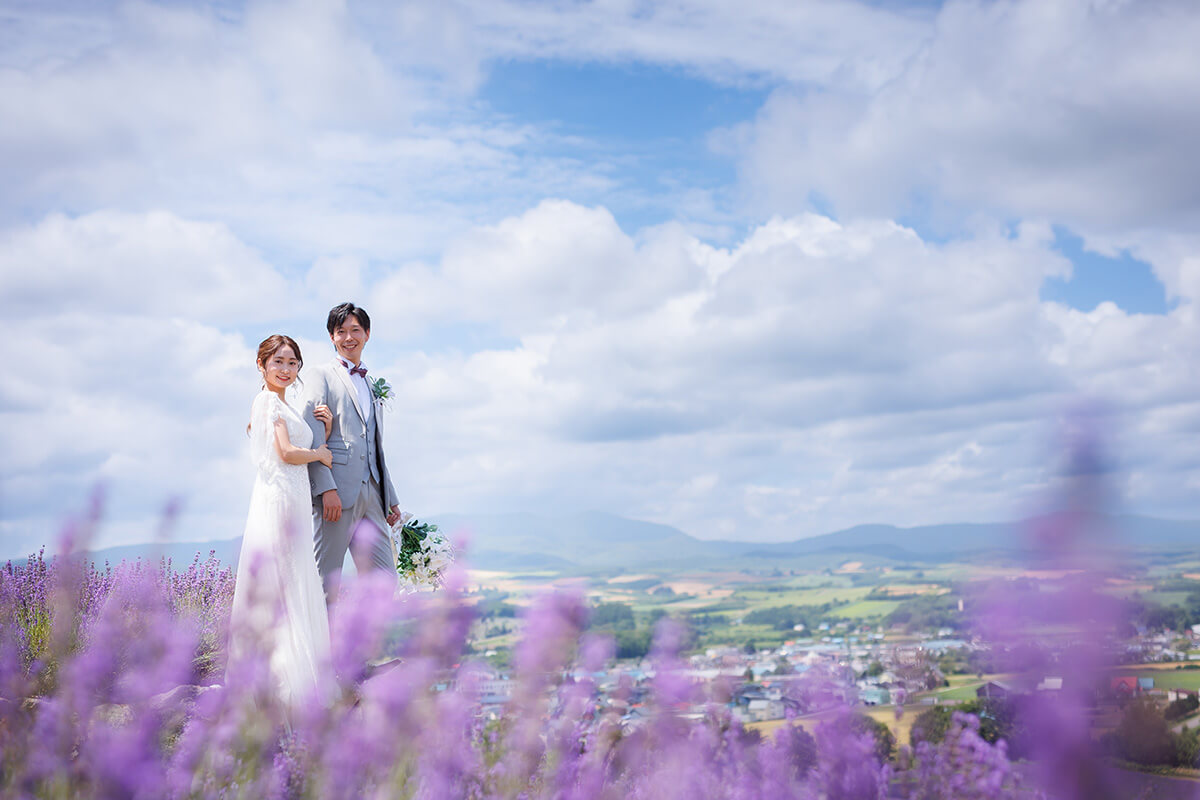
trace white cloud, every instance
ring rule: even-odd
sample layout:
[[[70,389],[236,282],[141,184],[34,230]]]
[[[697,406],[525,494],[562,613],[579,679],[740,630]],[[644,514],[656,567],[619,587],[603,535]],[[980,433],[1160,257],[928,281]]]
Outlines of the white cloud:
[[[330,308],[350,298],[361,297],[364,290],[363,276],[364,272],[363,259],[352,256],[324,257],[316,260],[305,275],[305,287],[309,293],[315,297],[316,306]]]
[[[248,3],[245,8],[126,3],[113,8],[86,5],[56,12],[35,6],[9,11],[4,20],[24,43],[0,61],[0,117],[20,123],[0,127],[0,176],[8,190],[0,196],[0,218],[37,218],[53,212],[166,209],[188,218],[219,219],[251,243],[300,261],[353,254],[376,259],[425,257],[439,252],[446,239],[471,225],[536,203],[545,193],[598,192],[613,185],[604,165],[544,152],[556,135],[518,122],[496,118],[468,105],[486,53],[474,45],[468,18],[460,11],[422,3],[383,7],[350,5],[336,0]]]
[[[1200,453],[1169,465],[1155,452],[1192,453],[1167,432],[1181,398],[1196,394],[1195,380],[1171,365],[1194,360],[1190,302],[1166,317],[1133,316],[1107,305],[1088,315],[1038,301],[1041,282],[1070,269],[1043,226],[1025,226],[1015,233],[981,230],[976,239],[934,245],[893,222],[840,223],[814,215],[778,219],[757,228],[731,250],[715,250],[676,230],[628,238],[595,213],[558,202],[477,232],[470,265],[486,274],[490,305],[464,302],[481,321],[504,326],[521,340],[470,355],[430,353],[388,366],[407,378],[408,400],[394,414],[411,422],[406,444],[421,455],[404,477],[415,500],[441,508],[513,508],[589,504],[672,522],[701,535],[795,537],[871,520],[907,523],[1004,518],[1031,510],[1058,468],[1046,438],[1078,394],[1111,400],[1120,436],[1127,463],[1157,476],[1158,488],[1124,492],[1144,508],[1164,497],[1178,509],[1183,484],[1200,465]],[[637,304],[625,304],[599,281],[601,276],[634,274],[653,251],[654,263],[680,263],[685,281],[641,285]],[[423,267],[423,279],[453,308],[465,274]],[[560,242],[575,242],[573,283],[543,283],[542,266],[561,263]]]
[[[981,232],[973,239],[937,245],[890,221],[837,222],[812,214],[766,222],[730,249],[713,249],[673,225],[627,235],[605,210],[555,201],[470,233],[437,264],[369,268],[353,257],[317,261],[273,326],[298,336],[311,364],[328,351],[322,323],[330,293],[356,284],[370,299],[375,332],[367,355],[372,371],[399,386],[400,399],[386,417],[388,450],[404,505],[421,512],[598,507],[669,522],[701,536],[791,538],[869,521],[914,523],[1006,518],[1027,508],[1052,485],[1051,419],[1081,393],[1109,401],[1127,476],[1118,487],[1137,508],[1195,509],[1187,490],[1200,470],[1195,378],[1176,365],[1196,361],[1193,304],[1188,297],[1167,317],[1132,316],[1108,305],[1086,315],[1037,299],[1042,279],[1067,269],[1043,228]],[[251,478],[243,457],[246,406],[257,388],[252,352],[263,323],[248,275],[269,285],[281,278],[221,227],[166,216],[161,222],[177,235],[156,238],[153,215],[113,217],[77,220],[55,218],[5,238],[0,261],[22,255],[47,299],[61,292],[76,305],[33,304],[28,320],[39,336],[9,358],[44,361],[56,380],[47,394],[42,370],[10,371],[0,386],[6,401],[6,442],[24,457],[6,472],[6,540],[43,529],[63,511],[61,498],[83,497],[97,478],[112,486],[114,529],[127,537],[146,530],[166,496],[182,493],[209,537],[237,535]],[[142,308],[88,279],[81,253],[105,263],[155,264],[163,255],[161,239],[187,243],[184,277],[213,275],[213,285],[190,285],[201,307],[237,309],[257,326],[253,338],[183,314],[147,270]],[[504,333],[483,344],[429,347],[425,326],[466,320]],[[208,270],[221,259],[238,269]],[[402,300],[426,311],[407,315]]]
[[[843,0],[814,0],[801,4],[780,0],[734,6],[720,0],[697,0],[652,4],[620,1],[588,3],[556,2],[540,4],[486,1],[463,3],[479,28],[478,37],[493,55],[609,62],[634,61],[684,68],[720,81],[780,80],[819,83],[842,81],[857,85],[875,86],[889,79],[927,35],[928,14],[916,9],[895,11],[884,5]]]
[[[0,10],[0,117],[19,122],[0,128],[0,310],[24,327],[3,346],[11,364],[34,363],[0,378],[6,448],[21,455],[4,468],[5,547],[34,540],[103,478],[111,485],[114,537],[143,535],[168,494],[187,495],[191,533],[228,538],[239,532],[251,478],[243,455],[245,410],[257,386],[252,353],[257,338],[278,328],[299,338],[310,364],[326,355],[325,310],[343,299],[363,300],[376,320],[367,362],[403,393],[386,422],[400,495],[415,512],[598,507],[678,524],[695,535],[788,538],[868,521],[908,523],[1011,517],[1052,485],[1051,421],[1080,393],[1107,402],[1123,477],[1118,488],[1137,510],[1197,515],[1200,413],[1194,375],[1200,271],[1192,139],[1198,126],[1197,11],[1185,2],[948,2],[935,12],[853,2],[525,4],[521,2],[364,5],[317,1],[191,7],[139,4]],[[654,64],[730,84],[783,85],[752,124],[713,137],[739,164],[758,222],[746,230],[713,207],[727,187],[669,186],[678,221],[630,232],[608,210],[632,191],[595,150],[541,125],[493,117],[472,102],[491,58]],[[1167,316],[1130,315],[1108,304],[1086,314],[1038,300],[1043,280],[1070,272],[1054,249],[1050,223],[1071,225],[1094,248],[1148,260],[1177,304]],[[892,220],[906,212],[958,238],[940,243]],[[713,220],[725,226],[719,248],[695,235]],[[841,221],[806,212],[818,196],[831,203]]]
[[[108,314],[51,314],[26,318],[32,336],[6,352],[29,364],[29,369],[7,371],[0,381],[6,446],[20,457],[7,460],[2,469],[5,512],[3,536],[9,556],[47,541],[67,514],[82,510],[95,485],[107,486],[111,524],[143,539],[153,534],[160,510],[174,496],[199,516],[219,509],[224,529],[216,532],[196,526],[196,517],[185,518],[185,533],[202,538],[229,538],[240,533],[229,507],[247,499],[252,470],[246,460],[244,428],[250,401],[257,387],[252,352],[238,335],[224,334],[206,325],[175,319]]]
[[[256,252],[237,239],[223,224],[184,220],[166,211],[135,215],[103,210],[73,219],[56,213],[35,224],[0,232],[0,285],[8,309],[52,309],[74,311],[102,308],[111,313],[144,313],[154,317],[181,316],[227,322],[252,317],[269,320],[287,316],[293,292],[281,275]]]
[[[96,485],[107,487],[109,514],[106,536],[143,538],[153,534],[168,498],[180,498],[189,510],[181,532],[196,538],[230,538],[239,532],[237,506],[244,506],[253,473],[244,456],[248,406],[258,386],[253,347],[242,335],[217,326],[285,324],[302,293],[221,224],[182,219],[165,211],[140,214],[97,212],[76,218],[55,214],[36,224],[6,231],[0,238],[0,309],[17,333],[6,338],[2,349],[10,363],[25,365],[0,377],[6,447],[18,455],[0,468],[5,514],[0,531],[11,556],[49,540],[67,514],[81,510]]]
[[[4,128],[0,141],[34,155],[79,154],[81,142],[89,144],[88,155],[119,156],[145,150],[185,152],[195,156],[241,156],[248,151],[260,153],[304,144],[281,135],[291,128],[375,129],[403,124],[425,103],[426,84],[416,84],[390,66],[357,29],[344,2],[312,0],[293,3],[265,2],[249,4],[243,13],[228,15],[216,8],[173,6],[141,2],[121,3],[115,10],[79,5],[71,13],[71,36],[37,40],[39,32],[62,17],[34,12],[14,17],[44,49],[38,56],[24,59],[0,72],[0,108],[23,124]]]
[[[660,258],[662,248],[653,248],[644,256],[639,253],[632,239],[621,231],[612,215],[604,208],[589,209],[565,201],[547,200],[524,214],[472,232],[450,245],[442,259],[440,273],[455,287],[465,313],[477,318],[528,325],[535,320],[560,321],[579,314],[624,315],[696,284],[702,273],[684,257]]]
[[[724,144],[747,148],[742,155],[744,179],[766,209],[806,208],[814,192],[828,199],[841,215],[895,215],[917,211],[956,219],[978,210],[1019,218],[1047,218],[1078,228],[1127,231],[1142,226],[1190,226],[1200,217],[1193,142],[1200,123],[1200,53],[1192,44],[1200,33],[1200,8],[1189,2],[1156,3],[1024,0],[1002,3],[961,0],[941,7],[927,44],[887,81],[866,89],[829,82],[817,89],[788,87],[777,91],[754,122]]]

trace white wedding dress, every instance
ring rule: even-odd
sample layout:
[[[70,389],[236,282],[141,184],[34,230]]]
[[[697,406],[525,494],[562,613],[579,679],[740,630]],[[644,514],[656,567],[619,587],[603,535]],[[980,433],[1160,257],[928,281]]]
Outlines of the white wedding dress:
[[[258,650],[268,657],[271,675],[284,705],[292,706],[326,697],[331,686],[329,625],[323,591],[314,556],[311,497],[307,466],[283,463],[275,446],[275,420],[284,419],[292,445],[310,448],[314,433],[297,412],[272,392],[264,389],[253,401],[250,430],[251,450],[257,473],[242,542],[231,614],[230,665]]]

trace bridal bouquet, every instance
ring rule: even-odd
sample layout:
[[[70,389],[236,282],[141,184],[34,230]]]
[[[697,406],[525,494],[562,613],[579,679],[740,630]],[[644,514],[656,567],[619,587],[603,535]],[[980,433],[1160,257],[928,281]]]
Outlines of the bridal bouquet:
[[[402,512],[399,519],[392,527],[391,534],[397,556],[397,571],[400,577],[401,588],[411,592],[426,587],[436,587],[441,584],[443,573],[454,560],[453,548],[449,540],[439,530],[436,524],[420,522],[407,512]]]

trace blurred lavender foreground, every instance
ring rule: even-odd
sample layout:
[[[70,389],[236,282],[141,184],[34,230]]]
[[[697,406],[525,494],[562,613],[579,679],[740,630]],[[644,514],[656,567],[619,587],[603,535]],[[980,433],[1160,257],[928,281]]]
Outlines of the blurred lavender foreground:
[[[168,564],[97,569],[77,558],[63,555],[48,563],[40,555],[0,571],[0,789],[4,797],[257,798],[726,798],[1062,798],[1125,797],[1096,758],[1087,723],[1088,691],[1102,677],[1109,616],[1094,590],[1091,568],[1075,568],[1076,579],[1055,607],[1054,623],[1081,645],[1055,667],[1072,690],[1025,722],[1023,750],[1036,758],[1020,768],[1009,762],[1007,742],[986,742],[977,716],[954,714],[941,740],[902,746],[895,754],[847,707],[814,725],[786,724],[766,739],[732,719],[727,684],[696,684],[685,676],[679,654],[682,632],[668,617],[658,626],[644,713],[633,723],[618,710],[634,686],[604,704],[588,676],[612,657],[612,641],[587,633],[588,608],[578,594],[547,594],[536,599],[525,614],[523,637],[514,655],[515,686],[510,704],[494,719],[481,714],[479,670],[464,657],[474,611],[460,597],[461,575],[436,593],[396,596],[393,580],[365,578],[346,588],[333,620],[333,666],[339,686],[333,701],[283,709],[274,696],[263,657],[226,669],[223,656],[233,576],[211,559],[176,573]],[[1033,627],[1047,623],[1025,604],[1001,591],[992,598],[980,623],[1002,646],[1018,649]],[[1040,532],[1054,541],[1054,559],[1071,561],[1065,542],[1086,542],[1087,513],[1076,508],[1056,519],[1063,528]],[[816,674],[796,690],[795,708],[820,709],[840,694]],[[400,659],[388,670],[369,667],[385,658]]]

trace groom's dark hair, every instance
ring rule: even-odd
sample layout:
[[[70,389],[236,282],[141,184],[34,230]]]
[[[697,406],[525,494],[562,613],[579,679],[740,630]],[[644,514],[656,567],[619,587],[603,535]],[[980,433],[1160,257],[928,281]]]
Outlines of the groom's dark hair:
[[[350,302],[346,302],[338,305],[330,310],[327,321],[327,329],[331,337],[337,328],[345,324],[347,317],[354,316],[366,332],[370,332],[371,325],[369,316],[366,311]]]

